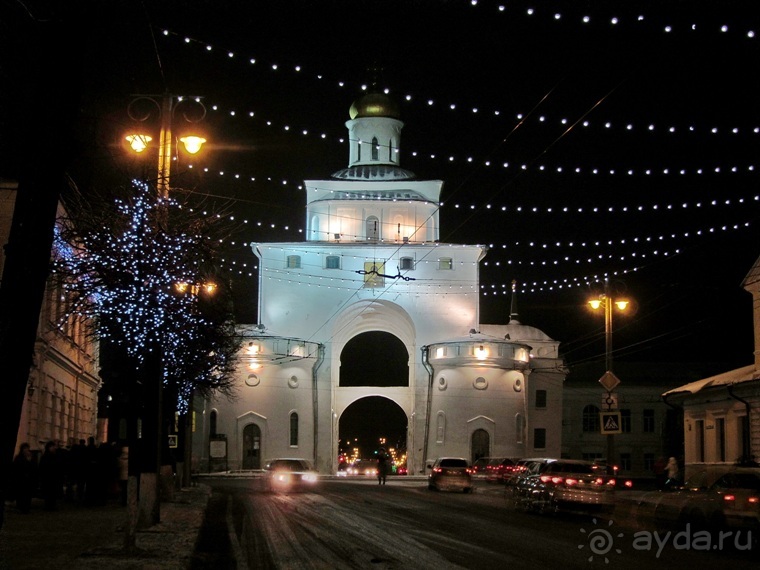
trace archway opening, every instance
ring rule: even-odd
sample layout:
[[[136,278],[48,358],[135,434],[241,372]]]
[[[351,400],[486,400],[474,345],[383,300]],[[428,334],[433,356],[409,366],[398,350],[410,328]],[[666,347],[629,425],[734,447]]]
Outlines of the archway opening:
[[[379,396],[369,396],[359,399],[348,406],[341,415],[339,422],[339,470],[356,459],[373,459],[381,446],[399,460],[406,455],[408,418],[402,408],[390,399]]]
[[[369,331],[355,336],[348,341],[342,351],[341,356],[339,386],[346,387],[378,386],[383,387],[404,387],[409,385],[409,353],[401,340],[388,332],[380,331]]]

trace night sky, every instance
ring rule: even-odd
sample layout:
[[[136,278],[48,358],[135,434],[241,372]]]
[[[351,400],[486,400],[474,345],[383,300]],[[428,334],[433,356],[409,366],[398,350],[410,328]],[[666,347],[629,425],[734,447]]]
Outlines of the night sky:
[[[133,93],[202,95],[209,112],[202,124],[211,143],[191,165],[185,158],[174,166],[172,186],[210,204],[229,204],[247,224],[228,259],[242,322],[256,322],[256,273],[248,242],[302,241],[305,221],[303,179],[325,178],[348,164],[345,123],[350,105],[373,80],[400,103],[403,122],[401,164],[422,179],[442,179],[441,242],[488,244],[491,248],[481,268],[481,323],[504,323],[509,319],[511,282],[517,281],[517,317],[561,342],[560,351],[572,363],[604,358],[603,317],[587,312],[585,300],[598,292],[603,276],[609,276],[614,291],[636,300],[635,314],[615,320],[615,359],[638,361],[713,361],[731,367],[752,363],[751,298],[740,283],[760,253],[758,234],[760,151],[759,67],[760,19],[754,2],[718,1],[594,2],[426,0],[246,1],[144,1],[88,4],[91,24],[79,64],[84,72],[71,171],[82,188],[122,184],[137,167],[124,157],[121,138],[131,122],[125,111]]]

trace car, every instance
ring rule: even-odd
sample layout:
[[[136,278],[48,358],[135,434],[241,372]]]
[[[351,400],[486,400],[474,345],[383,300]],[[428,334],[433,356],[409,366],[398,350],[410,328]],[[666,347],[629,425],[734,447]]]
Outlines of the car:
[[[520,475],[526,471],[531,463],[544,460],[542,458],[525,458],[516,460],[514,465],[511,471],[505,471],[502,476],[502,480],[505,484],[508,492],[515,485]]]
[[[491,460],[491,457],[486,456],[476,459],[471,465],[472,475],[476,477],[485,477],[486,467]]]
[[[652,522],[659,526],[671,526],[689,523],[695,528],[707,528],[756,529],[755,532],[760,532],[760,468],[745,468],[737,467],[725,473],[708,485],[708,472],[699,472],[693,476],[683,485],[671,490],[652,491],[642,495],[638,502],[636,513],[638,520]]]
[[[487,482],[495,483],[498,482],[503,482],[505,473],[511,472],[515,466],[515,460],[507,457],[496,457],[491,458],[485,469],[485,478]]]
[[[513,504],[517,509],[542,513],[557,513],[561,511],[582,512],[610,512],[614,509],[615,499],[615,484],[614,479],[599,473],[594,468],[593,462],[581,460],[547,458],[527,463],[517,478],[512,490]]]
[[[378,471],[378,464],[376,459],[357,459],[346,471],[349,476],[372,477],[377,477]]]
[[[319,481],[319,476],[317,471],[312,465],[310,461],[302,458],[278,458],[270,460],[266,465],[264,472],[265,488],[270,491],[290,491],[314,489]]]
[[[472,476],[472,471],[468,461],[460,457],[439,457],[431,464],[426,465],[430,471],[428,475],[428,490],[460,490],[466,493],[471,493],[473,489]]]

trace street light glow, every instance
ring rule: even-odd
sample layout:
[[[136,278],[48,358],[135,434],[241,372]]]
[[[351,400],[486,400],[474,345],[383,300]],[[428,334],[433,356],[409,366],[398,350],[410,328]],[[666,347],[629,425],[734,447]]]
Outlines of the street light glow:
[[[132,134],[125,137],[128,142],[133,150],[138,153],[143,152],[147,148],[148,144],[152,139],[152,137],[148,135],[140,134]]]
[[[179,140],[184,143],[186,151],[191,154],[196,154],[200,150],[202,146],[207,140],[203,137],[192,135],[183,137]]]

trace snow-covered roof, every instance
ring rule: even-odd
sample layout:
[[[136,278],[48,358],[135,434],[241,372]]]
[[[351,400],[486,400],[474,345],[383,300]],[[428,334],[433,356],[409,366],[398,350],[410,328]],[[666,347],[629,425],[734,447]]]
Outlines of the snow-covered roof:
[[[662,396],[667,396],[677,394],[695,394],[705,389],[721,387],[760,380],[760,373],[757,372],[754,365],[750,365],[744,367],[686,384],[663,393]]]

